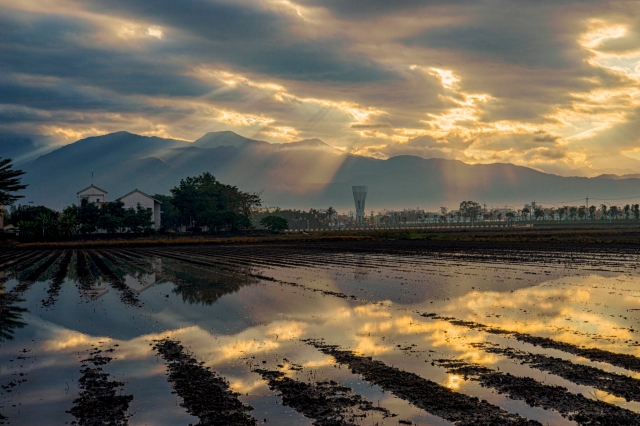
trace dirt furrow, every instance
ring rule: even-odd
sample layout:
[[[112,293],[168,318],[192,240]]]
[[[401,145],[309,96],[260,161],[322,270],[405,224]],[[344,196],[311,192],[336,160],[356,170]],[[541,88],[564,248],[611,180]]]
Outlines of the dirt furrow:
[[[78,277],[78,286],[81,291],[86,292],[90,292],[93,284],[93,278],[90,270],[88,266],[86,254],[84,250],[76,250],[76,269]]]
[[[42,303],[43,307],[50,307],[54,305],[61,290],[62,285],[67,275],[73,252],[69,250],[65,251],[62,259],[53,275],[49,288],[47,291],[48,295],[47,299],[43,300]]]
[[[454,423],[459,426],[487,426],[517,425],[542,426],[539,422],[525,418],[507,411],[486,401],[456,392],[413,373],[403,371],[367,357],[357,355],[350,351],[340,350],[338,346],[326,344],[316,340],[306,340],[307,343],[315,347],[325,354],[333,356],[338,363],[348,365],[352,372],[360,375],[369,382],[377,385],[386,391],[392,392],[397,396],[432,414]]]
[[[492,388],[512,399],[525,401],[529,405],[533,407],[541,407],[545,409],[558,411],[561,415],[581,425],[588,426],[601,426],[640,425],[640,414],[626,409],[597,400],[588,399],[582,395],[572,393],[563,387],[543,384],[529,377],[518,377],[513,375],[492,370],[486,367],[457,360],[450,360],[442,359],[434,361],[440,366],[446,368],[448,373],[462,376],[479,382],[483,387]]]
[[[499,354],[534,368],[560,376],[574,383],[594,387],[630,401],[640,401],[640,380],[620,374],[607,372],[597,368],[581,364],[575,364],[565,359],[522,351],[514,348],[504,348],[495,344],[483,343],[472,345],[485,351],[485,352]]]
[[[130,395],[119,395],[118,390],[123,387],[126,383],[110,380],[110,374],[104,372],[101,366],[108,364],[112,358],[101,355],[102,350],[96,349],[90,353],[90,357],[81,362],[90,363],[93,367],[84,365],[81,371],[82,375],[78,382],[80,390],[77,398],[73,400],[74,406],[68,412],[77,419],[77,424],[81,426],[99,426],[106,425],[121,426],[128,425],[128,420],[131,416],[128,412],[129,406],[134,397]]]
[[[198,417],[200,421],[197,426],[248,426],[257,425],[256,420],[248,414],[253,408],[243,404],[237,398],[239,394],[232,392],[227,381],[200,363],[187,353],[186,349],[177,341],[168,339],[156,341],[154,348],[168,364],[168,381],[171,382],[176,392],[183,400],[182,406],[192,415]]]
[[[324,426],[357,425],[360,417],[366,417],[367,412],[378,412],[384,417],[394,416],[386,409],[377,407],[360,395],[355,394],[352,389],[341,385],[331,380],[322,381],[314,384],[298,381],[285,376],[281,371],[277,371],[262,369],[253,370],[259,374],[267,381],[271,390],[277,390],[280,394],[284,405],[292,408],[306,417],[314,419],[313,425]]]
[[[36,281],[43,274],[58,260],[62,253],[63,252],[57,251],[49,257],[41,264],[32,271],[27,274],[23,279],[21,279],[18,285],[12,289],[13,293],[21,294],[27,291]]]
[[[421,316],[438,320],[445,320],[453,325],[475,329],[491,334],[502,335],[506,335],[514,338],[519,341],[527,343],[547,349],[554,349],[575,355],[583,357],[592,361],[603,362],[635,372],[640,372],[640,358],[629,354],[622,354],[595,348],[583,348],[572,344],[561,342],[548,338],[491,327],[476,322],[459,320],[451,317],[441,317],[436,314],[430,313],[423,313]]]
[[[87,252],[90,258],[100,271],[108,280],[110,285],[119,292],[121,301],[126,305],[139,307],[142,305],[136,293],[127,286],[122,278],[106,264],[102,258],[94,250]]]

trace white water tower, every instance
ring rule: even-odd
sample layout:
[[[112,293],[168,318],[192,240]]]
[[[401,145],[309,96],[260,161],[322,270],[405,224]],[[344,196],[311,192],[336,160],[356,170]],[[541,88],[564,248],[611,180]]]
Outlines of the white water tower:
[[[360,225],[364,223],[365,213],[365,202],[368,191],[368,186],[354,186],[352,187],[356,210],[356,223]]]

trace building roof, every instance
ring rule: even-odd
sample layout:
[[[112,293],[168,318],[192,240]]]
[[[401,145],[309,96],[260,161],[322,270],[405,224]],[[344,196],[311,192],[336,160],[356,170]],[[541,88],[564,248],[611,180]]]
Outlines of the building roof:
[[[126,197],[136,192],[137,192],[161,204],[163,203],[160,201],[137,189],[134,189],[134,190],[118,198],[117,200],[121,200],[121,199]]]
[[[91,188],[94,188],[106,194],[107,192],[97,187],[92,184],[88,187],[87,187],[82,190],[77,192],[77,194],[79,194]]]

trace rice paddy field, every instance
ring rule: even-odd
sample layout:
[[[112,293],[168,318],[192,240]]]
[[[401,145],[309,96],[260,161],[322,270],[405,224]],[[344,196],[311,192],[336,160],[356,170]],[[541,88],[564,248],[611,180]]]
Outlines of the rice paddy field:
[[[15,425],[528,425],[640,425],[640,249],[629,246],[579,246],[378,240],[362,241],[236,245],[3,251],[0,259],[0,424]]]

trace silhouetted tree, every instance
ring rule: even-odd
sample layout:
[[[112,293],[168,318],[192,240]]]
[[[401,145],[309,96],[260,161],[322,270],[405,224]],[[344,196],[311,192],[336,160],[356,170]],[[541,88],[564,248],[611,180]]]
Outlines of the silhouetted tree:
[[[21,170],[17,170],[13,169],[12,159],[8,158],[0,158],[0,205],[10,205],[23,196],[16,195],[14,193],[24,189],[28,186],[21,183],[21,176],[26,173]]]

